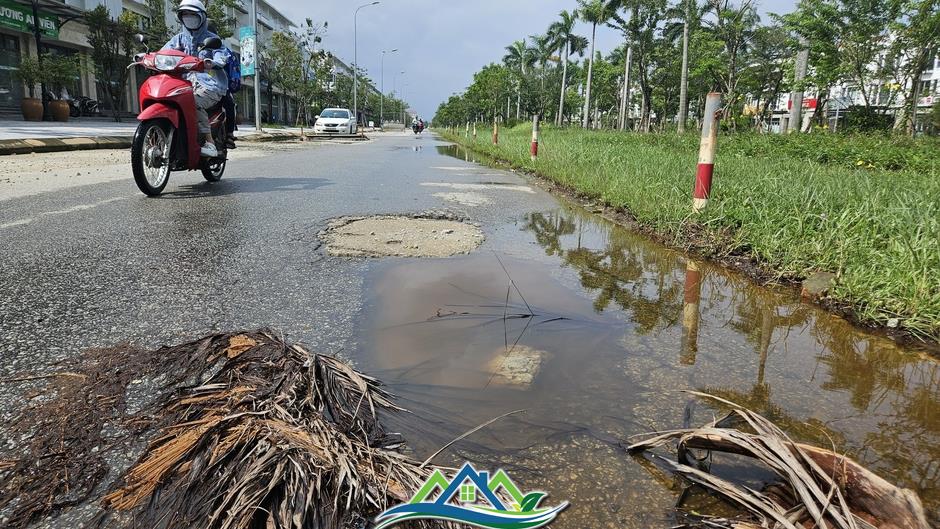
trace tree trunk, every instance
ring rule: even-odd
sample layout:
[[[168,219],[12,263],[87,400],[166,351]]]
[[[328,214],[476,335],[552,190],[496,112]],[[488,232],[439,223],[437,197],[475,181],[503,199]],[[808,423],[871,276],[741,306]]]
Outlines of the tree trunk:
[[[625,65],[624,84],[622,98],[622,108],[620,117],[619,128],[622,130],[626,130],[627,126],[630,102],[631,66],[633,50],[632,46],[628,45],[625,61]]]
[[[678,133],[681,134],[685,132],[688,107],[687,100],[688,68],[689,21],[689,9],[687,0],[686,2],[685,19],[683,29],[682,54],[682,60],[680,84],[678,119]]]
[[[825,115],[826,113],[822,111],[828,103],[829,86],[828,86],[818,92],[817,99],[817,107],[813,116],[812,123],[822,126],[826,124]],[[791,123],[791,130],[793,130],[793,126]],[[800,131],[800,127],[795,130]],[[796,126],[801,127],[801,124]]]
[[[648,127],[648,117],[649,113],[648,102],[644,89],[641,104],[641,113],[639,126],[638,130],[641,132],[648,132],[647,125]]]
[[[596,24],[593,24],[592,29],[592,34],[590,52],[588,67],[588,74],[586,83],[585,98],[582,127],[587,129],[590,119],[591,86],[593,71],[593,63],[596,35]]]
[[[566,41],[564,49],[562,68],[561,93],[560,92],[559,109],[556,118],[556,125],[561,126],[564,120],[564,107],[567,77],[567,71],[570,49],[570,42]]]

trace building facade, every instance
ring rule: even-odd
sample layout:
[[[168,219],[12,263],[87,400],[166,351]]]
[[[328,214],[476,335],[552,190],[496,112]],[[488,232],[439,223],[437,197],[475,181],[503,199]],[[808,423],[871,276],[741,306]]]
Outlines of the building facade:
[[[831,88],[828,97],[824,102],[824,108],[818,108],[820,101],[818,94],[811,90],[804,94],[802,118],[802,128],[806,130],[815,119],[818,112],[825,112],[825,122],[830,130],[836,131],[843,126],[851,107],[864,106],[866,102],[862,90],[853,83],[843,82]],[[915,130],[919,132],[927,130],[933,105],[940,99],[940,50],[938,50],[931,61],[917,80]],[[881,109],[888,115],[896,118],[900,116],[903,106],[909,104],[903,96],[911,90],[910,84],[902,86],[892,81],[874,79],[866,87],[870,105]],[[779,132],[788,126],[790,104],[790,94],[781,94],[771,105],[772,110],[769,123],[764,124],[772,132]]]
[[[70,97],[86,96],[98,100],[103,111],[110,110],[110,102],[95,78],[87,38],[88,30],[83,21],[84,13],[101,5],[105,5],[114,19],[126,10],[138,14],[142,30],[150,23],[148,6],[145,1],[129,0],[0,0],[0,115],[19,115],[20,100],[28,95],[28,89],[14,75],[23,57],[35,57],[47,53],[74,55],[78,58],[80,67],[71,86],[66,88]],[[295,115],[291,104],[276,87],[270,87],[262,73],[262,117],[267,121],[288,122]],[[289,31],[293,25],[289,19],[265,0],[258,0],[258,29],[263,43],[274,31]],[[136,114],[138,110],[137,89],[146,77],[137,70],[131,72],[124,100],[119,110],[128,114]],[[254,78],[243,79],[243,87],[238,96],[241,118],[253,120],[254,110],[253,98]],[[250,25],[250,0],[243,0],[246,5],[233,10],[229,15],[236,19],[236,28]],[[166,0],[166,23],[172,30],[178,27],[170,0]],[[33,29],[33,2],[39,15],[40,36],[38,49]],[[225,45],[240,52],[237,38],[228,38]]]

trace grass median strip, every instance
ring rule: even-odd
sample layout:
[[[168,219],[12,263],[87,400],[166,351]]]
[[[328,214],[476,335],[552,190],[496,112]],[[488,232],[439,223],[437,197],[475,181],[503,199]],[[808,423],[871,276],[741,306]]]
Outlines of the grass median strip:
[[[793,137],[747,134],[720,136],[716,161],[716,177],[708,210],[694,217],[691,212],[691,191],[696,162],[698,138],[694,135],[640,134],[572,129],[543,128],[538,160],[530,161],[531,124],[501,130],[499,146],[492,145],[489,137],[467,138],[462,134],[444,136],[475,150],[540,175],[611,206],[625,209],[639,222],[682,246],[692,246],[709,255],[747,255],[782,279],[797,280],[819,271],[836,272],[839,281],[829,294],[830,301],[850,308],[862,322],[899,327],[921,337],[940,340],[940,141],[812,134]],[[696,236],[705,235],[708,245],[696,244]]]

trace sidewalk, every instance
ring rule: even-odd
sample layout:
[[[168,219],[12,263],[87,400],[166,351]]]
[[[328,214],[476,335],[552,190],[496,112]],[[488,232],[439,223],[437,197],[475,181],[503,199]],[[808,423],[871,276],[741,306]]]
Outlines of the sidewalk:
[[[86,118],[65,122],[28,122],[20,120],[0,120],[0,140],[16,140],[54,138],[76,138],[105,136],[118,137],[124,136],[132,137],[137,124],[136,120],[124,119],[120,124],[110,119],[90,119]]]

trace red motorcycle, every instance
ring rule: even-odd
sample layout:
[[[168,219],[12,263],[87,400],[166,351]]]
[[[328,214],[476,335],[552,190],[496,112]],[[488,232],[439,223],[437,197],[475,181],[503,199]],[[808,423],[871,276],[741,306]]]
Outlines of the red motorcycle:
[[[206,64],[199,58],[174,49],[137,54],[131,66],[139,65],[156,73],[145,80],[139,90],[140,113],[137,118],[140,122],[133,140],[131,162],[135,181],[140,190],[148,196],[158,196],[167,184],[170,171],[200,170],[207,181],[213,182],[221,180],[227,161],[225,115],[221,103],[208,110],[212,135],[219,154],[213,158],[201,157],[200,135],[197,128],[196,108],[192,84],[184,77],[188,72],[203,72]],[[212,37],[203,42],[199,49],[218,49],[223,45],[220,39]]]

